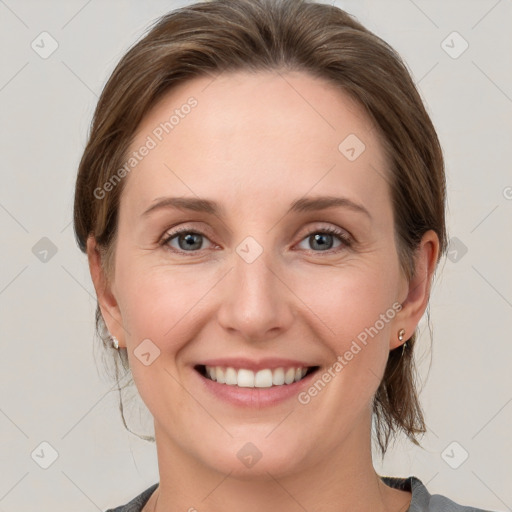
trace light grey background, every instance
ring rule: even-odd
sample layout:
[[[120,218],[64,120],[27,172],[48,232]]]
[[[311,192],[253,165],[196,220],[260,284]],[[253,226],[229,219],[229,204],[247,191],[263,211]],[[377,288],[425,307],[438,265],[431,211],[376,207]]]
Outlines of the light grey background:
[[[71,226],[74,179],[95,104],[104,83],[121,56],[155,18],[187,1],[84,0],[60,1],[0,0],[0,156],[0,224],[2,239],[0,278],[1,401],[0,406],[0,512],[77,510],[93,512],[124,503],[159,479],[155,447],[125,431],[117,407],[117,396],[101,372],[101,361],[93,346],[94,291],[85,258],[76,247]],[[512,510],[512,364],[512,274],[510,270],[512,242],[512,62],[512,4],[510,0],[400,0],[372,1],[335,1],[396,48],[408,63],[438,131],[446,156],[449,200],[448,225],[452,242],[450,256],[440,267],[430,303],[434,333],[433,353],[424,320],[417,355],[422,380],[421,395],[429,430],[420,449],[402,441],[389,451],[383,464],[375,457],[375,470],[384,475],[420,477],[431,492],[443,494],[460,503],[501,511]],[[55,52],[44,60],[31,46],[45,30],[59,43]],[[132,420],[131,429],[150,435],[143,405],[140,424]],[[38,243],[44,236],[51,240],[58,252],[44,254]],[[51,448],[40,443],[47,442],[59,456],[46,470],[39,465],[51,461]],[[470,46],[455,59],[466,42]]]

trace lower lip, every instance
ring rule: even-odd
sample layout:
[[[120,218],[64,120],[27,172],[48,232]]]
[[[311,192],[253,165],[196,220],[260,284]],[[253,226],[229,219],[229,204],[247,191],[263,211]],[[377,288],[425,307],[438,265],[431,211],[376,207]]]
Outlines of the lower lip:
[[[219,383],[203,376],[195,368],[193,371],[200,380],[205,389],[216,397],[223,401],[239,407],[256,408],[272,407],[280,404],[293,397],[296,397],[303,389],[308,387],[313,376],[317,374],[318,370],[309,374],[298,382],[265,388],[253,388],[241,387]]]

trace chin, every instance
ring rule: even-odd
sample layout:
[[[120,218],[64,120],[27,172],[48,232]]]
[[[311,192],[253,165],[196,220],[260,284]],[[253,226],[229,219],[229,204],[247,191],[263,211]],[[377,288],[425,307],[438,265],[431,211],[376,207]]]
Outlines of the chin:
[[[204,463],[219,472],[241,480],[252,480],[256,479],[267,480],[291,474],[297,472],[304,463],[305,445],[297,439],[292,439],[288,436],[283,436],[284,431],[273,439],[272,436],[265,438],[270,430],[267,429],[265,435],[252,431],[232,439],[229,445],[219,446],[218,442],[214,449],[206,449]]]

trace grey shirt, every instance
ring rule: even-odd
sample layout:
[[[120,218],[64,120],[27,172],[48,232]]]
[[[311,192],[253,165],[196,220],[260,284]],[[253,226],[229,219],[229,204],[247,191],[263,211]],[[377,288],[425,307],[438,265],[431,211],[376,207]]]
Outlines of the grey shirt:
[[[412,498],[408,512],[493,512],[491,511],[458,504],[447,498],[437,494],[431,495],[421,481],[413,475],[407,478],[389,477],[381,476],[382,481],[387,485],[396,489],[408,491],[412,493]],[[113,509],[109,509],[104,512],[140,512],[149,499],[153,492],[158,487],[158,483],[156,483],[125,505]]]

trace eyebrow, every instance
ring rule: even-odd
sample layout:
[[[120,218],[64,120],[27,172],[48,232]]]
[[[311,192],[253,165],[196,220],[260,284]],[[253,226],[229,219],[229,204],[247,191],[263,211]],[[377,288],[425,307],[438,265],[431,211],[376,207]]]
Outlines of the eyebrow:
[[[198,198],[170,197],[164,197],[162,198],[157,198],[151,206],[143,212],[142,216],[144,217],[157,210],[174,208],[175,209],[196,211],[223,217],[226,211],[216,201]],[[291,205],[287,213],[317,211],[339,207],[351,210],[358,213],[363,213],[371,219],[369,211],[362,205],[353,201],[349,198],[332,196],[319,196],[296,199]]]

